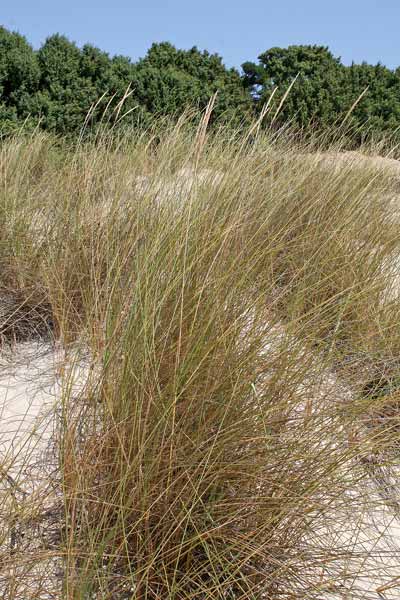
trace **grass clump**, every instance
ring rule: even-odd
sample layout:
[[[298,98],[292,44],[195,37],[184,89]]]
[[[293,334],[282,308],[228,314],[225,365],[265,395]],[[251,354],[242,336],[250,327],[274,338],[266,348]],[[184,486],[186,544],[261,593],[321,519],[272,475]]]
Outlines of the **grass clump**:
[[[136,137],[100,138],[93,144],[63,149],[62,167],[54,157],[49,140],[36,134],[30,139],[3,142],[0,161],[8,183],[2,194],[4,222],[3,259],[7,267],[0,285],[15,287],[38,307],[44,302],[53,337],[69,352],[78,345],[88,352],[94,376],[78,398],[65,386],[60,444],[64,522],[60,552],[64,566],[63,593],[66,598],[208,599],[315,598],[365,597],[355,581],[370,553],[356,545],[361,524],[343,525],[337,515],[353,515],[367,504],[372,514],[381,500],[371,493],[370,472],[362,466],[371,453],[371,438],[377,435],[361,418],[374,408],[375,395],[358,393],[381,367],[397,361],[399,302],[387,293],[397,282],[385,266],[399,250],[392,200],[396,183],[384,167],[345,161],[341,168],[316,152],[314,148],[268,132],[249,139],[221,131],[207,136],[207,112],[197,131],[185,120],[162,131],[154,145],[154,132]],[[20,171],[15,167],[27,153],[31,166]],[[388,427],[381,447],[396,432]],[[344,534],[355,540],[345,544]]]

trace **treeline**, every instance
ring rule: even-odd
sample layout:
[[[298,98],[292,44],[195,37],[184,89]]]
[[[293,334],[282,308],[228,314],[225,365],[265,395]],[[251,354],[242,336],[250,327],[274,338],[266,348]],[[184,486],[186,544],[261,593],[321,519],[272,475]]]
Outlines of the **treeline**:
[[[400,124],[400,68],[391,70],[380,64],[373,66],[366,63],[345,66],[324,46],[291,46],[287,48],[273,48],[260,55],[257,62],[244,62],[241,71],[226,68],[218,55],[196,49],[180,50],[166,42],[153,44],[145,57],[136,62],[122,56],[111,56],[88,43],[81,48],[58,33],[48,38],[39,50],[34,50],[23,36],[0,27],[0,132],[5,134],[21,126],[34,127],[39,123],[43,129],[62,135],[74,134],[80,130],[89,112],[89,126],[119,122],[129,125],[145,124],[154,115],[178,115],[189,106],[203,109],[214,92],[219,93],[212,119],[239,125],[255,117],[273,94],[266,122],[274,116],[278,107],[282,104],[274,123],[289,122],[301,129],[313,122],[319,128],[329,127],[339,122],[351,111],[347,121],[350,125],[380,134],[394,131]],[[290,93],[282,100],[291,85]]]

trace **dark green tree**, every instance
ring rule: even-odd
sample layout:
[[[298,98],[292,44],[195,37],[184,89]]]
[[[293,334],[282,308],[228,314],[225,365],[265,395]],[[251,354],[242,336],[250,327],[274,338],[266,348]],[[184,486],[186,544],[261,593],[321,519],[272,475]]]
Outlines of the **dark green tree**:
[[[346,70],[338,58],[334,57],[327,47],[315,46],[290,46],[286,48],[273,48],[260,55],[258,64],[247,62],[242,65],[245,85],[250,91],[259,110],[267,101],[274,89],[278,88],[273,100],[276,106],[295,79],[296,80],[282,107],[280,114],[280,121],[286,121],[291,120],[302,127],[308,124],[313,120],[320,125],[332,124],[347,107],[349,100],[349,94],[346,88]]]
[[[7,31],[4,27],[0,27],[0,126],[3,131],[17,124],[28,116],[30,99],[37,90],[40,78],[40,69],[35,53],[24,37],[16,33]]]
[[[239,125],[258,113],[277,87],[272,104],[271,116],[293,82],[277,119],[278,123],[290,121],[303,129],[311,125],[325,128],[340,122],[361,95],[348,120],[354,131],[361,128],[377,135],[387,134],[400,129],[400,68],[391,70],[380,64],[374,66],[366,63],[345,66],[326,47],[305,45],[270,49],[260,55],[257,63],[244,62],[242,76],[237,70],[226,68],[218,55],[196,49],[181,50],[166,42],[153,44],[145,57],[136,63],[123,56],[112,56],[89,44],[79,48],[65,37],[57,34],[50,37],[36,53],[23,36],[0,27],[0,132],[11,131],[26,121],[63,135],[74,135],[80,130],[91,107],[96,106],[88,125],[95,128],[100,121],[106,126],[113,124],[125,113],[131,113],[121,121],[129,126],[147,122],[151,115],[177,116],[188,107],[204,109],[213,93],[219,92],[212,119],[218,122],[225,121]],[[129,86],[130,93],[121,110],[115,110]]]
[[[153,44],[146,56],[137,63],[134,84],[138,102],[151,113],[164,114],[178,114],[190,105],[203,109],[213,94],[218,91],[218,97],[214,113],[214,117],[236,122],[243,120],[251,113],[251,101],[248,93],[245,89],[238,71],[226,68],[217,54],[211,54],[206,51],[201,52],[195,47],[189,50],[179,50],[169,43],[164,42],[157,44]]]
[[[89,79],[87,81],[81,75],[81,51],[76,45],[63,36],[57,34],[49,37],[37,53],[41,76],[38,93],[32,98],[31,108],[33,114],[40,116],[44,128],[63,134],[78,130],[82,125],[91,104],[91,100],[95,95]]]
[[[347,89],[351,98],[356,99],[362,95],[351,116],[351,121],[356,125],[362,125],[374,132],[387,133],[399,127],[400,123],[400,69],[393,71],[380,64],[374,66],[364,63],[358,65],[354,64],[346,68],[347,74]]]

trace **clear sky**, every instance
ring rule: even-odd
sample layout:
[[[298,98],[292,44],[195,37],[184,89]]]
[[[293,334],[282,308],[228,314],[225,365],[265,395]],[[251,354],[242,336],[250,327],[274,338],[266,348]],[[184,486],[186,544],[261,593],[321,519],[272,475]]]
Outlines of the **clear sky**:
[[[227,65],[239,67],[245,60],[255,60],[260,53],[273,46],[286,46],[292,44],[317,44],[326,45],[347,64],[364,60],[374,64],[379,61],[392,68],[400,65],[400,0],[17,0],[0,0],[0,24],[25,35],[36,48],[52,33],[62,33],[79,45],[89,42],[110,53],[126,55],[135,60],[143,56],[154,41],[169,41],[180,48],[189,48],[193,46],[219,53]]]

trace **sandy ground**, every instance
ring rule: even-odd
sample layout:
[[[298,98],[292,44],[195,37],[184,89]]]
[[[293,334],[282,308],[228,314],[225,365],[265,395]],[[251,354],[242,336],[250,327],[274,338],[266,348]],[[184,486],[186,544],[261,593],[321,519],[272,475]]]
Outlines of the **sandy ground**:
[[[30,342],[19,344],[17,348],[0,358],[0,454],[3,465],[8,465],[8,473],[22,486],[24,482],[21,478],[28,462],[48,460],[53,452],[51,441],[56,433],[57,419],[60,413],[65,386],[72,385],[73,393],[79,393],[85,385],[87,372],[83,360],[78,361],[72,354],[67,368],[65,355],[61,350],[48,345]]]
[[[59,458],[57,442],[64,386],[73,380],[73,393],[79,394],[85,384],[87,370],[81,362],[71,366],[70,377],[65,378],[65,355],[51,346],[34,343],[25,343],[18,346],[14,351],[2,356],[0,362],[0,463],[2,471],[0,485],[0,597],[25,600],[31,599],[48,600],[61,598],[62,564],[57,552],[57,544],[60,538],[60,524],[62,520],[63,503],[60,483]]]

